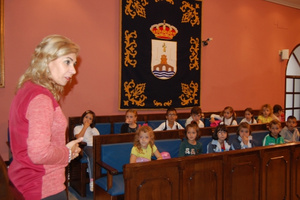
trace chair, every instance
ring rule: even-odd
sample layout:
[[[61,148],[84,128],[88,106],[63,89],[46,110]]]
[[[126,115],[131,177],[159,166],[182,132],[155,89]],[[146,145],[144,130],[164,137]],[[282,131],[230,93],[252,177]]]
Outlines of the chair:
[[[3,160],[1,154],[0,157],[0,199],[11,200],[24,200],[24,198],[20,192],[14,186],[9,180],[7,172],[7,167],[4,161]]]
[[[110,134],[111,132],[111,123],[96,123],[95,126],[96,130],[97,128],[101,135],[103,135]]]
[[[177,122],[183,127],[185,127],[186,119],[178,119]]]
[[[166,121],[167,120],[149,120],[148,122],[148,126],[149,126],[153,129],[155,129],[162,123]]]

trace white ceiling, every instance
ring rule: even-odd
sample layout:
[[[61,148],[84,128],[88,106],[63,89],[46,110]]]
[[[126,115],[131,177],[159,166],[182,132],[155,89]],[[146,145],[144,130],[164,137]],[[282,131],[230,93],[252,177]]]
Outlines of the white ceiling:
[[[300,9],[300,0],[265,0],[267,1],[276,3],[287,6],[295,8]]]

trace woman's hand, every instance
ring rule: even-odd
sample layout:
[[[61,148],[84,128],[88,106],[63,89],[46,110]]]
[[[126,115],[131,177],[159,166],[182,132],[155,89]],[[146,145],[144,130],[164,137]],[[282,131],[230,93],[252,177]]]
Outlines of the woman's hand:
[[[71,160],[72,160],[77,157],[78,157],[79,154],[81,150],[79,147],[78,143],[80,143],[83,139],[83,137],[81,137],[75,140],[73,140],[66,144],[66,147],[71,150]]]

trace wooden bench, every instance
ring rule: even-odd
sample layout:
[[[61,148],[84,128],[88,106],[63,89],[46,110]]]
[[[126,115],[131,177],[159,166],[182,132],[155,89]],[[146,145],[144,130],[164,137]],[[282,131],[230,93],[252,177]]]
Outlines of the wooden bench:
[[[259,147],[248,149],[209,154],[203,154],[198,156],[177,158],[145,163],[124,164],[123,173],[125,184],[125,200],[152,199],[177,200],[220,199],[263,199],[299,199],[300,187],[298,183],[300,179],[300,142],[273,146]]]
[[[129,134],[115,134],[99,136],[94,136],[94,175],[96,182],[94,189],[94,199],[118,199],[119,195],[123,196],[124,192],[124,186],[122,173],[123,171],[122,166],[128,163],[129,161],[131,147],[133,146],[134,132]],[[184,130],[177,130],[173,131],[163,131],[155,132],[155,144],[157,144],[159,150],[162,151],[158,145],[161,140],[168,139],[178,139],[182,140],[185,135]],[[206,152],[206,148],[207,144],[212,140],[211,136],[214,128],[209,127],[207,128],[200,128],[201,135],[200,141],[203,145],[204,152]],[[262,138],[269,132],[266,128],[266,124],[259,124],[257,125],[251,125],[255,131],[252,132],[253,138]],[[231,136],[236,135],[237,126],[229,126],[228,130]],[[211,154],[207,154],[209,158],[211,156],[215,157],[216,155]],[[110,150],[106,149],[107,145],[111,145]],[[170,163],[174,162],[173,159],[169,159]],[[165,163],[160,166],[164,166],[160,168],[165,168]],[[177,143],[177,151],[180,143]],[[102,178],[101,182],[96,179]],[[121,183],[121,185],[115,182]]]
[[[94,151],[94,177],[95,181],[94,190],[94,199],[118,199],[118,197],[122,197],[124,193],[123,169],[123,165],[129,163],[130,153],[133,143],[135,133],[128,133],[126,134],[116,134],[95,136],[93,137]],[[179,146],[181,141],[184,136],[184,130],[176,130],[172,131],[161,131],[155,132],[155,143],[160,151],[168,151],[173,157],[178,155]],[[166,144],[158,145],[162,142],[173,142],[169,148],[165,148]]]
[[[89,180],[86,173],[87,167],[87,159],[80,159],[83,157],[80,157],[70,163],[69,167],[70,181],[70,185],[82,196],[86,196],[86,184]],[[118,121],[119,120],[124,120],[124,115],[118,115],[114,116],[97,116],[95,121],[101,124],[109,125],[114,126],[111,124],[114,120]],[[214,128],[208,127],[204,127],[206,128],[201,128],[201,132],[202,138],[201,138],[203,145],[203,152],[206,152],[206,146],[211,140],[211,135]],[[67,133],[67,141],[70,141],[70,139],[74,138],[73,133],[74,127],[80,123],[80,117],[69,117],[69,125]],[[147,114],[143,115],[139,115],[139,121],[145,120],[146,123],[149,120],[154,121],[154,119],[165,119],[165,114]],[[253,130],[260,129],[265,129],[266,125],[253,125]],[[236,127],[228,127],[229,133],[232,133],[233,136],[236,131]],[[177,117],[188,117],[190,113],[179,113]],[[181,134],[181,140],[184,136],[184,130]],[[210,116],[211,113],[206,113],[207,116]],[[243,112],[241,111],[238,113],[242,114]],[[130,138],[130,142],[134,141]],[[112,127],[111,131],[114,129]]]

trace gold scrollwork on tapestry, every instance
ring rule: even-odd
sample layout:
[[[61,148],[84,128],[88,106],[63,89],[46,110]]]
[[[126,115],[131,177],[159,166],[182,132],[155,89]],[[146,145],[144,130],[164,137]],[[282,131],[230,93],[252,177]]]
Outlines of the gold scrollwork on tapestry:
[[[162,103],[157,101],[158,100],[153,100],[153,104],[157,107],[161,107],[163,104]]]
[[[164,102],[164,106],[166,106],[170,107],[172,104],[172,100],[168,100],[170,101]]]
[[[130,33],[129,32],[127,29],[124,34],[125,35],[125,39],[124,41],[125,45],[124,50],[125,50],[124,55],[125,59],[124,60],[124,64],[127,68],[130,65],[135,68],[137,64],[137,63],[136,59],[134,59],[137,54],[136,48],[137,46],[136,40],[132,39],[134,38],[137,38],[137,34],[136,31],[134,31]]]
[[[199,60],[198,56],[199,48],[199,38],[194,39],[194,38],[191,37],[190,40],[191,47],[190,48],[191,55],[189,56],[190,62],[189,66],[190,70],[194,69],[199,70]]]
[[[172,100],[170,100],[166,102],[163,103],[156,100],[153,100],[153,102],[154,106],[159,107],[166,106],[170,107],[172,104]]]
[[[197,104],[198,102],[197,98],[196,100],[198,88],[198,83],[194,83],[192,80],[191,83],[189,85],[184,83],[181,83],[182,93],[179,97],[179,98],[181,101],[181,105],[187,105],[193,103],[193,104]]]
[[[146,83],[135,84],[134,80],[132,78],[130,82],[124,82],[125,97],[126,95],[128,98],[128,100],[124,100],[124,105],[125,105],[129,106],[129,102],[131,102],[132,105],[143,106],[145,106],[145,102],[144,102],[147,98],[144,93],[145,92],[146,84]]]
[[[174,1],[172,0],[165,0],[167,2],[173,5],[174,5]],[[164,0],[155,0],[155,2],[164,1]]]
[[[199,14],[197,11],[200,7],[198,3],[195,4],[195,7],[189,3],[185,1],[183,1],[182,4],[183,4],[180,8],[183,13],[182,19],[182,23],[191,23],[192,26],[196,25],[200,25],[200,21]]]
[[[125,13],[126,15],[130,15],[132,18],[132,19],[137,15],[141,17],[142,17],[146,18],[146,14],[145,7],[148,3],[147,0],[127,0],[126,2],[127,4],[125,6]]]

